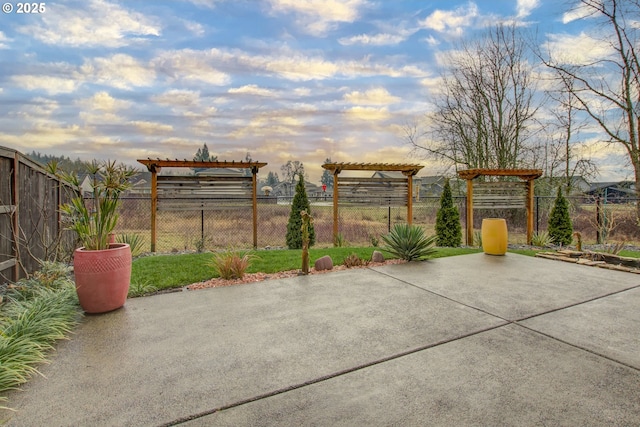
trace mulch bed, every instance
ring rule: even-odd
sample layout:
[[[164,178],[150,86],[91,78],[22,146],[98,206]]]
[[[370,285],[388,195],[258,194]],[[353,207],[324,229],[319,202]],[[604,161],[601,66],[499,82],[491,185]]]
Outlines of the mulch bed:
[[[584,265],[591,266],[613,270],[640,274],[640,259],[599,252],[567,250],[560,250],[556,252],[540,252],[535,255],[537,257],[574,263]]]
[[[195,290],[209,288],[221,287],[242,284],[262,282],[267,280],[280,279],[300,276],[301,270],[290,270],[276,273],[248,273],[244,275],[242,279],[235,279],[227,280],[219,278],[215,278],[205,281],[192,284],[185,287],[186,290]],[[404,263],[407,261],[396,259],[378,263],[370,262],[366,265],[355,267],[349,267],[352,269],[378,266]],[[348,269],[343,265],[339,265],[330,270],[324,270],[318,271],[311,267],[309,274],[313,275],[318,274],[324,274]]]

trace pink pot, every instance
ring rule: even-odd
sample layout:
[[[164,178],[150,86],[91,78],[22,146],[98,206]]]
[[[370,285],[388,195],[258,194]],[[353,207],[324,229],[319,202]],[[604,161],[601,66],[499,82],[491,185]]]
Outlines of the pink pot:
[[[77,292],[80,304],[84,311],[88,313],[102,313],[114,310],[123,306],[128,294],[130,284],[132,257],[129,244],[117,244],[110,244],[110,249],[100,250],[86,250],[82,248],[77,249],[74,254],[74,272]]]

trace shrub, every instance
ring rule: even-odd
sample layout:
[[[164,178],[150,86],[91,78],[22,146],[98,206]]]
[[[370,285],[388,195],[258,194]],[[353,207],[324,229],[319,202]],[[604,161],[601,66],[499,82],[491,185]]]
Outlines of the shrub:
[[[343,266],[344,265],[348,268],[361,266],[369,264],[367,263],[369,262],[361,258],[355,253],[352,253],[346,257],[343,262]]]
[[[403,224],[395,224],[390,233],[381,237],[385,244],[385,250],[391,254],[407,261],[420,260],[427,259],[437,251],[433,247],[436,240],[436,235],[427,237],[421,227],[415,225]]]
[[[569,211],[568,203],[565,197],[563,196],[561,188],[558,188],[558,193],[551,212],[548,224],[548,231],[551,241],[558,245],[567,245],[571,244],[573,231]]]
[[[298,249],[302,248],[302,230],[301,232],[302,223],[301,212],[304,211],[311,215],[310,206],[304,185],[304,178],[302,174],[299,175],[299,180],[296,186],[296,191],[292,203],[287,229],[286,238],[286,242],[289,249]],[[313,246],[315,242],[315,231],[313,225],[310,225],[309,230],[309,247]]]
[[[46,360],[48,351],[52,349],[55,341],[66,337],[76,324],[81,315],[74,284],[68,276],[60,274],[66,270],[66,265],[57,265],[43,263],[44,270],[27,280],[21,280],[8,289],[5,300],[0,306],[0,378],[0,392],[12,389],[27,381],[32,374],[37,373],[36,365]],[[0,401],[6,401],[5,397],[0,397]]]
[[[115,236],[118,243],[124,243],[129,244],[131,251],[133,257],[139,256],[143,252],[143,248],[145,244],[144,238],[138,234],[133,233],[129,234],[124,234]]]
[[[531,239],[531,244],[532,246],[541,247],[545,247],[551,243],[551,239],[548,233],[543,231],[543,232],[538,233],[534,233]]]
[[[242,253],[235,251],[225,251],[223,252],[215,253],[209,264],[214,269],[214,273],[218,275],[220,278],[228,280],[231,279],[242,279],[254,256],[248,253]]]
[[[440,200],[440,208],[437,213],[436,220],[436,224],[435,228],[437,237],[436,242],[437,246],[446,247],[457,247],[461,245],[462,235],[459,212],[457,208],[453,203],[452,195],[450,187],[449,180],[445,180],[445,185]]]

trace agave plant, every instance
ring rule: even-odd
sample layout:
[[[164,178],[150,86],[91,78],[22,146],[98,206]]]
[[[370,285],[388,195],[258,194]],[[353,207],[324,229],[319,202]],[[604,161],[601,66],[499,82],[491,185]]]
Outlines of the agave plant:
[[[434,246],[437,236],[426,236],[423,229],[419,226],[407,224],[395,224],[391,231],[388,235],[382,236],[382,239],[385,244],[384,250],[398,257],[407,261],[422,260],[428,258],[436,252]]]

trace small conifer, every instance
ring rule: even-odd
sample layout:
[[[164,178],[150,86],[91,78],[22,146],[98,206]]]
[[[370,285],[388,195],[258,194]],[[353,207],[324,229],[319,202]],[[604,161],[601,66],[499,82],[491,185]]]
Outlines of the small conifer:
[[[572,224],[570,219],[568,202],[564,196],[563,196],[561,188],[558,188],[558,193],[548,221],[548,233],[551,239],[555,244],[565,246],[571,244],[573,231]]]
[[[454,204],[450,187],[449,180],[446,180],[440,200],[440,208],[437,213],[436,222],[436,245],[442,247],[457,247],[461,245],[462,237],[459,212],[457,208]]]
[[[299,175],[299,180],[296,186],[295,193],[292,203],[290,215],[287,227],[286,242],[289,249],[301,249],[303,245],[302,238],[302,219],[301,212],[305,211],[310,215],[310,206],[304,184],[304,179],[302,174]],[[315,231],[312,223],[310,224],[308,229],[309,235],[309,246],[312,246],[315,242]]]

